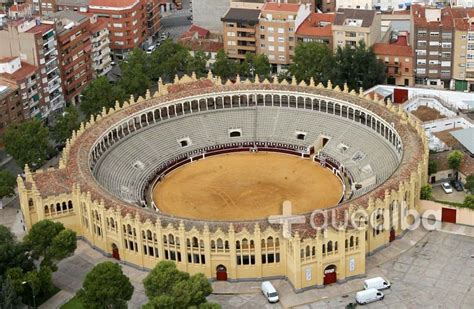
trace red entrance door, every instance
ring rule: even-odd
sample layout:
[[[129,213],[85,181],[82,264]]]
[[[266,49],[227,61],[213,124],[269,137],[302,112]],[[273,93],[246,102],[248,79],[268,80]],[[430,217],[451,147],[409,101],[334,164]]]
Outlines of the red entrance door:
[[[227,274],[225,266],[221,265],[219,265],[216,270],[216,279],[219,281],[226,281],[227,279]]]
[[[324,274],[324,285],[328,285],[336,282],[337,281],[337,277],[336,270],[335,266],[329,266],[325,269]]]
[[[391,242],[395,240],[395,231],[396,230],[392,229],[390,231],[390,236],[389,241]]]
[[[118,248],[114,245],[112,247],[112,257],[117,260],[120,260],[120,257]]]
[[[454,209],[442,208],[442,216],[441,221],[443,222],[456,223],[456,209]]]

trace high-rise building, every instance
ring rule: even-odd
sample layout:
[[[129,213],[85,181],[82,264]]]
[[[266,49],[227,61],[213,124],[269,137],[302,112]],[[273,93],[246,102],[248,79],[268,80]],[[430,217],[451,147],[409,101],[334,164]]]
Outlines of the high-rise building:
[[[259,43],[257,46],[257,53],[266,54],[272,66],[273,72],[279,72],[286,69],[291,62],[291,58],[294,54],[294,50],[296,45],[296,31],[300,25],[304,22],[311,13],[311,5],[307,4],[297,4],[266,2],[262,8],[259,18],[259,25],[257,31],[257,35],[259,39]]]
[[[89,30],[91,37],[91,43],[92,47],[91,52],[92,67],[94,70],[96,76],[104,75],[108,73],[112,68],[111,61],[112,63],[111,56],[109,33],[107,27],[107,23],[104,19],[99,19],[93,14],[90,18],[90,25]]]
[[[38,70],[39,80],[39,99],[35,108],[31,107],[31,115],[37,117],[46,118],[53,111],[61,110],[64,106],[65,102],[61,85],[61,79],[59,65],[56,32],[53,25],[41,23],[40,19],[25,16],[15,20],[9,20],[7,24],[0,31],[0,57],[19,57],[22,62],[35,66]]]
[[[85,87],[89,84],[93,76],[93,72],[91,60],[91,45],[90,24],[89,17],[80,13],[68,10],[54,13],[44,17],[43,22],[49,23],[55,27],[57,37],[59,56],[59,61],[61,76],[62,86],[66,102],[76,104],[80,102],[80,94]]]
[[[336,14],[335,20],[332,26],[334,44],[333,45],[335,50],[339,47],[349,46],[356,47],[362,40],[368,48],[381,40],[381,14],[373,10],[351,9],[339,9]]]
[[[230,58],[240,59],[244,59],[246,53],[250,53],[255,54],[257,50],[257,41],[256,34],[259,20],[260,10],[256,9],[230,8],[222,19],[224,32],[223,31],[224,45],[224,49]]]
[[[110,46],[114,57],[122,59],[132,50],[136,47],[140,47],[144,42],[147,36],[146,0],[91,0],[89,4],[89,12],[97,15],[99,19],[103,19],[107,21],[107,25],[110,35]]]
[[[9,124],[14,123],[18,123],[24,120],[22,109],[22,106],[18,87],[16,83],[12,81],[4,79],[0,77],[0,136],[4,130]]]
[[[455,28],[450,8],[442,9],[417,5],[412,5],[412,20],[411,43],[415,50],[415,83],[421,85],[428,85],[449,88],[451,81],[453,71],[454,41]]]

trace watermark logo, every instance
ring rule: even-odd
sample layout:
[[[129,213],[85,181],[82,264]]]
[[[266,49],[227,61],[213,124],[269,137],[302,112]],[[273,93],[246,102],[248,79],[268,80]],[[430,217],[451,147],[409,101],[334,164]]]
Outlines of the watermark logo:
[[[278,224],[282,225],[282,229],[283,237],[289,239],[292,235],[292,224],[305,224],[306,220],[305,216],[299,215],[292,215],[292,203],[289,201],[284,201],[282,207],[282,215],[272,215],[268,217],[268,222],[272,224]]]

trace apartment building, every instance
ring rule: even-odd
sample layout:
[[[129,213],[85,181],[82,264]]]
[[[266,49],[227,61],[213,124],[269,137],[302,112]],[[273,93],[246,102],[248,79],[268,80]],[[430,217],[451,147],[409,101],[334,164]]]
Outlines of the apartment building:
[[[96,15],[107,22],[107,27],[110,34],[110,47],[112,51],[112,55],[118,59],[123,59],[132,50],[136,47],[140,47],[146,39],[147,35],[147,31],[146,0],[90,0],[89,7],[89,12]]]
[[[90,24],[89,17],[74,11],[68,10],[54,13],[44,17],[43,21],[55,26],[58,44],[59,58],[62,86],[65,99],[68,103],[76,104],[80,102],[80,94],[85,87],[89,84],[93,76],[93,72],[91,60],[91,47]]]
[[[19,93],[19,89],[15,82],[4,79],[0,77],[0,135],[2,134],[7,126],[12,123],[21,123],[24,119],[22,109],[22,105]]]
[[[91,53],[92,67],[94,71],[95,76],[99,76],[107,74],[112,68],[112,64],[109,34],[107,27],[107,23],[104,19],[99,19],[93,14],[90,18],[90,25],[89,30],[91,38],[91,47],[92,45]]]
[[[336,14],[332,29],[334,43],[333,46],[335,52],[338,47],[350,46],[355,48],[362,40],[368,48],[381,40],[381,14],[374,10],[352,9],[339,9]]]
[[[38,68],[25,62],[21,62],[20,57],[7,57],[3,58],[0,58],[0,83],[9,83],[16,86],[21,105],[20,110],[22,114],[21,119],[25,119],[42,116],[40,107],[44,104],[44,98],[43,89]]]
[[[88,8],[90,0],[56,0],[57,8],[58,11],[67,11],[67,10],[79,12],[84,13],[88,12]]]
[[[450,8],[445,8],[441,9],[417,5],[413,5],[412,8],[411,37],[412,39],[411,43],[415,50],[415,83],[419,85],[427,85],[448,88],[450,87],[453,70],[454,46],[454,40],[455,28]]]
[[[291,62],[291,58],[294,54],[294,50],[296,45],[296,31],[301,24],[306,20],[311,13],[311,6],[307,4],[274,3],[266,2],[262,8],[259,18],[259,26],[257,29],[257,35],[259,39],[259,43],[257,46],[257,53],[266,54],[272,66],[273,72],[277,73],[281,71],[285,71]]]
[[[149,37],[153,37],[157,35],[161,28],[160,19],[160,0],[146,0],[146,6],[147,28],[147,32]]]
[[[364,9],[371,10],[371,9],[383,11],[404,10],[408,9],[411,2],[413,1],[401,0],[336,0],[336,9],[343,8]]]
[[[25,3],[31,6],[31,7],[33,11],[34,15],[46,16],[51,14],[57,11],[58,9],[57,4],[57,0],[26,0]]]
[[[298,28],[296,32],[297,42],[318,42],[327,44],[332,51],[333,48],[332,25],[335,19],[336,14],[328,13],[324,14],[320,13],[311,13],[306,19]]]
[[[468,83],[468,88],[470,91],[474,91],[474,10],[468,10],[468,22],[466,40],[466,44],[467,48],[466,53],[466,79]]]
[[[414,59],[412,47],[408,45],[408,34],[405,33],[398,36],[398,38],[395,42],[379,43],[375,43],[373,46],[373,50],[377,57],[379,59],[385,63],[386,69],[386,83],[390,85],[407,86],[413,86],[414,84],[413,57]]]
[[[21,61],[37,68],[39,84],[38,89],[38,95],[39,99],[30,108],[30,116],[45,118],[52,112],[62,110],[65,104],[61,83],[56,35],[54,25],[41,23],[40,19],[26,17],[16,20],[10,20],[4,28],[0,30],[0,57],[20,57]]]
[[[257,28],[259,20],[260,10],[256,9],[230,8],[222,19],[223,25],[223,32],[224,50],[230,58],[239,59],[244,59],[246,53],[251,53],[255,54],[257,51],[257,37],[256,39]]]

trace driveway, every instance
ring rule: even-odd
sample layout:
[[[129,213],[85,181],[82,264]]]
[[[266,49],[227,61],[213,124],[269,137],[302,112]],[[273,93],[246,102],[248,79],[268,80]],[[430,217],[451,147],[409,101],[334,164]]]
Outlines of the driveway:
[[[441,184],[436,184],[434,185],[433,186],[433,190],[432,195],[433,199],[441,201],[446,201],[450,202],[463,203],[464,199],[466,195],[465,192],[461,192],[457,191],[453,188],[453,193],[447,194],[442,190]]]

